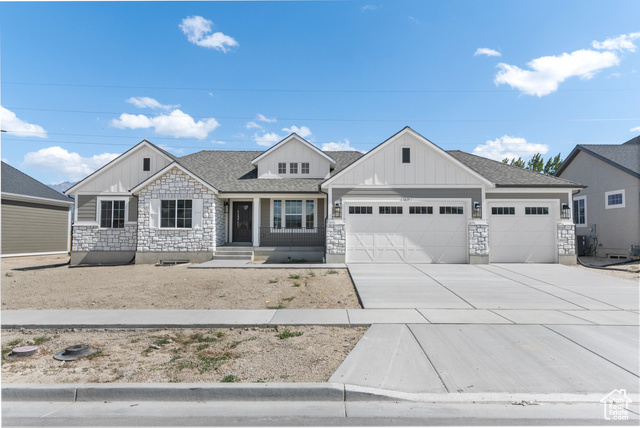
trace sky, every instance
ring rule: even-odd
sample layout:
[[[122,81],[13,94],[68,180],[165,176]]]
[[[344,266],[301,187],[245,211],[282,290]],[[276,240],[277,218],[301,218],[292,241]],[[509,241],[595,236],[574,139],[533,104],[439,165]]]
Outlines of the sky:
[[[545,159],[560,153],[565,158],[577,144],[620,144],[640,134],[640,1],[543,0],[423,1],[378,1],[184,2],[21,2],[0,4],[0,155],[2,160],[47,184],[78,181],[144,139],[180,156],[203,150],[265,150],[294,131],[323,150],[359,150],[365,153],[408,125],[444,150],[460,150],[498,160],[542,153]]]

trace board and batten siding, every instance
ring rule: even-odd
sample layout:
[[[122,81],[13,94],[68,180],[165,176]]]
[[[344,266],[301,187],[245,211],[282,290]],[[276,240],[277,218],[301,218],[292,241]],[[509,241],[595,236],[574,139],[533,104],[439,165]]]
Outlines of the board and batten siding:
[[[77,217],[78,221],[94,222],[98,220],[97,209],[97,195],[77,195],[78,205],[78,215]],[[129,198],[129,206],[127,220],[131,222],[137,221],[138,211],[138,196],[133,196]],[[123,198],[120,196],[114,196],[114,199]]]
[[[125,193],[171,163],[170,159],[148,146],[143,145],[119,161],[106,167],[82,183],[78,190],[98,194],[113,192],[120,193]],[[151,166],[150,171],[143,171],[143,158],[150,158]]]
[[[447,155],[428,145],[409,134],[405,134],[398,137],[389,144],[371,153],[356,164],[341,172],[339,176],[333,180],[329,186],[352,185],[356,186],[367,185],[377,186],[426,185],[481,185],[481,180],[466,170]],[[402,163],[402,147],[409,147],[411,152],[410,163]]]
[[[328,160],[306,145],[294,139],[281,146],[263,158],[257,163],[258,169],[258,178],[328,178],[330,170],[330,164]],[[278,174],[278,163],[283,162],[287,164],[287,174]],[[301,162],[309,163],[310,169],[309,174],[301,174]],[[293,162],[298,163],[298,174],[290,174],[289,164]]]
[[[54,252],[63,252],[67,251],[69,227],[69,207],[2,199],[1,205],[2,213],[1,242],[3,255]]]
[[[480,202],[482,196],[480,188],[452,189],[407,188],[393,188],[377,189],[355,188],[334,188],[332,191],[332,207],[336,200],[343,198],[402,199],[400,198],[423,199],[436,199],[440,200],[447,199],[469,199]]]
[[[487,200],[494,199],[512,199],[516,200],[523,199],[533,200],[540,199],[555,200],[559,200],[561,205],[563,203],[568,203],[568,195],[566,192],[558,193],[491,193],[487,192],[485,196]]]

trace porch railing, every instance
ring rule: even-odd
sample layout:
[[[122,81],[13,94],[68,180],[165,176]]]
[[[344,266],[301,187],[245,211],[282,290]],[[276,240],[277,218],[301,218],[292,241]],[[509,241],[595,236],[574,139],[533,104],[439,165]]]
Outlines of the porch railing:
[[[295,247],[314,246],[325,246],[325,227],[318,227],[311,229],[279,229],[268,227],[260,227],[260,246],[291,246]]]

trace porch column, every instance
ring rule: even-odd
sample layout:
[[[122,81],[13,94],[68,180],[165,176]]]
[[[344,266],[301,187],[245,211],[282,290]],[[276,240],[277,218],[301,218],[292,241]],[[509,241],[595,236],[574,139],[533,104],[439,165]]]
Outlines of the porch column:
[[[260,244],[260,198],[253,198],[253,210],[252,217],[253,215],[252,224],[252,242],[254,247],[258,247]]]

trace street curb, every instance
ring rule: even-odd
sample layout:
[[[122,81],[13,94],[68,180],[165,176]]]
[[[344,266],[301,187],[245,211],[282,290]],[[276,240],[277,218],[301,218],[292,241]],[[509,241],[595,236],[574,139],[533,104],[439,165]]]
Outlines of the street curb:
[[[118,401],[252,401],[309,401],[344,402],[344,385],[333,383],[254,383],[250,384],[198,383],[170,384],[147,383],[85,384],[6,384],[2,385],[2,397],[4,401],[91,402]]]

